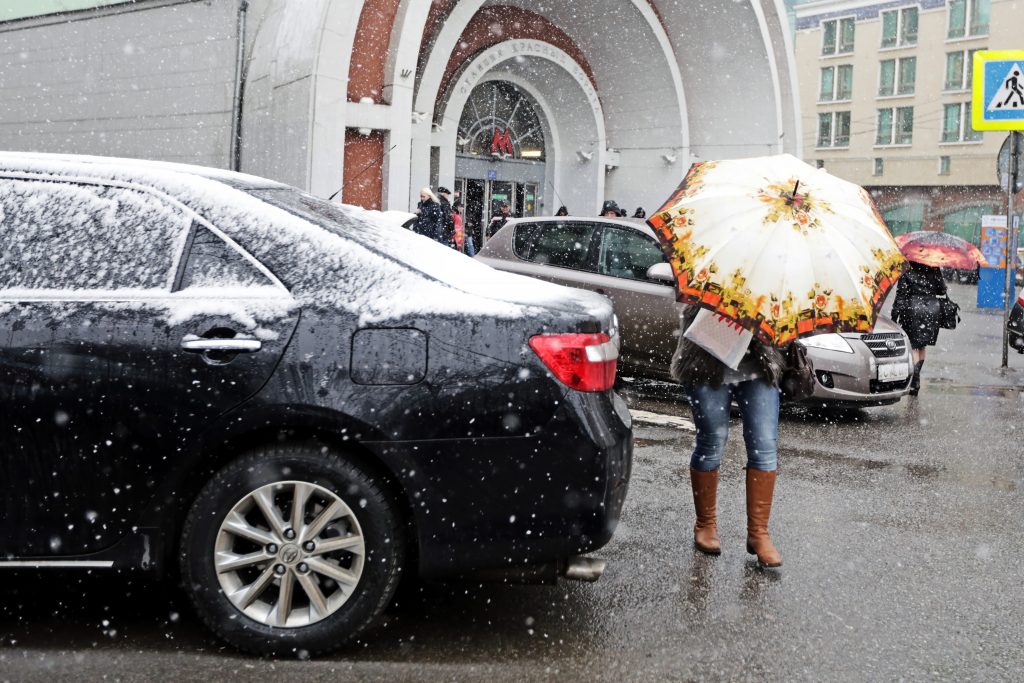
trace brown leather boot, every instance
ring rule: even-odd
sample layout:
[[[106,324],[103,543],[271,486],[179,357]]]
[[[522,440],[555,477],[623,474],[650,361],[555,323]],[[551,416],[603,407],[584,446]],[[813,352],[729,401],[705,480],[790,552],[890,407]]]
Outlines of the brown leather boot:
[[[694,528],[694,543],[697,549],[707,554],[717,555],[721,553],[721,545],[717,530],[717,499],[718,469],[705,472],[690,467],[692,489],[696,514],[696,522]]]
[[[777,471],[767,472],[747,468],[746,473],[747,531],[747,552],[756,555],[760,565],[766,567],[778,567],[782,565],[781,556],[769,537],[768,526]]]

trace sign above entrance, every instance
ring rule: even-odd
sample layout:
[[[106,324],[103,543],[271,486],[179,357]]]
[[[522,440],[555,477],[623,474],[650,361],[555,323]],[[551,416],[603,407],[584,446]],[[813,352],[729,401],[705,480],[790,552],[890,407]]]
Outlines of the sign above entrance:
[[[488,170],[487,173],[487,179],[490,180],[497,180],[497,175],[498,175],[496,170]]]
[[[545,161],[545,125],[538,110],[538,105],[527,93],[508,81],[486,81],[473,91],[461,115],[456,139],[459,146],[457,154],[464,157],[488,158],[492,163],[512,160]]]
[[[509,130],[507,127],[503,132],[500,127],[495,127],[491,147],[491,153],[495,155],[514,156],[514,149]]]
[[[972,125],[975,130],[1024,130],[1024,50],[985,50],[974,53],[973,67]]]

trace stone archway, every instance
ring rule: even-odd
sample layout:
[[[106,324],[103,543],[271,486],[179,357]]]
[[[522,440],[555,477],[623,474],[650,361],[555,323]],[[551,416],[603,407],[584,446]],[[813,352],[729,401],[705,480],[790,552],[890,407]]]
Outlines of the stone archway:
[[[622,154],[623,163],[633,165],[631,172],[652,196],[660,196],[674,187],[679,178],[664,180],[664,158],[679,158],[685,161],[685,151],[688,145],[688,130],[686,107],[679,67],[670,40],[648,0],[631,0],[627,3],[631,29],[638,36],[637,49],[647,55],[650,66],[644,74],[654,74],[662,95],[662,105],[648,111],[647,118],[653,119],[659,145],[657,149],[648,147],[643,139],[644,134],[633,125],[635,118],[631,103],[622,104],[622,90],[639,86],[634,78],[609,63],[598,76],[601,98],[610,97],[616,106],[613,116],[602,103],[605,130],[615,131],[615,140],[610,132],[605,137],[605,143],[624,150]],[[413,189],[430,181],[431,149],[437,136],[432,129],[432,114],[440,109],[438,105],[443,98],[444,80],[449,60],[467,27],[482,7],[497,4],[486,0],[460,0],[450,10],[421,64],[414,105],[410,115],[413,119],[410,168],[409,201],[413,200]],[[502,0],[503,4],[535,12],[544,18],[556,10],[551,7],[541,9],[534,0]],[[567,18],[560,27],[575,40],[581,40],[583,35],[574,36]],[[601,181],[601,197],[593,197],[593,203],[603,201],[604,185]],[[622,182],[614,176],[610,176],[609,183]],[[403,179],[391,178],[392,187]],[[610,84],[611,93],[604,92],[605,84]],[[605,147],[595,153],[605,157]],[[639,98],[642,93],[639,89],[634,95]],[[602,76],[608,83],[599,83]]]
[[[546,182],[563,202],[596,214],[604,195],[606,134],[604,127],[604,117],[598,95],[582,67],[565,52],[544,42],[532,40],[513,40],[498,44],[479,54],[458,76],[441,107],[440,131],[434,134],[431,144],[440,148],[440,184],[452,185],[454,178],[458,123],[470,94],[477,85],[488,80],[506,80],[528,93],[539,106],[548,127],[549,140]]]

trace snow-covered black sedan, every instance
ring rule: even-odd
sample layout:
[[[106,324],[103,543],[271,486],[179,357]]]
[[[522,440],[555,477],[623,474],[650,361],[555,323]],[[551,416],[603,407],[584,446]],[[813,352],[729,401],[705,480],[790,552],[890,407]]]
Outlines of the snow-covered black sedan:
[[[152,572],[179,575],[201,618],[224,640],[254,653],[324,652],[361,633],[387,605],[403,572],[436,579],[473,575],[592,578],[600,569],[579,556],[600,547],[611,538],[627,490],[632,444],[629,413],[613,387],[619,341],[610,304],[602,297],[495,271],[360,209],[336,205],[264,179],[196,167],[99,158],[0,153],[0,571],[29,567]]]

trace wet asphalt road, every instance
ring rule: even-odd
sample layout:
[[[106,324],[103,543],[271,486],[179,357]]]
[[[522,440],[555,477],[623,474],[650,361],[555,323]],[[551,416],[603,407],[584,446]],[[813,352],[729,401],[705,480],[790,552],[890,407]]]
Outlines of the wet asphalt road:
[[[790,409],[784,412],[780,433],[780,476],[771,530],[786,563],[780,572],[760,572],[745,553],[741,437],[736,424],[723,464],[719,513],[724,555],[707,559],[691,549],[692,510],[687,469],[693,434],[684,427],[637,424],[634,474],[624,516],[613,542],[598,554],[610,561],[606,575],[596,584],[563,583],[556,587],[426,586],[406,593],[364,641],[330,657],[311,661],[266,661],[240,655],[211,640],[173,588],[68,575],[7,579],[0,588],[0,680],[227,680],[243,676],[257,680],[597,680],[1018,680],[1024,677],[1024,509],[1021,493],[1024,476],[1024,357],[1011,352],[1011,371],[999,372],[1001,317],[974,310],[975,289],[958,285],[951,293],[964,307],[961,329],[942,333],[925,366],[923,393],[894,406],[839,414]],[[647,391],[629,396],[633,408],[688,418],[686,406]]]

